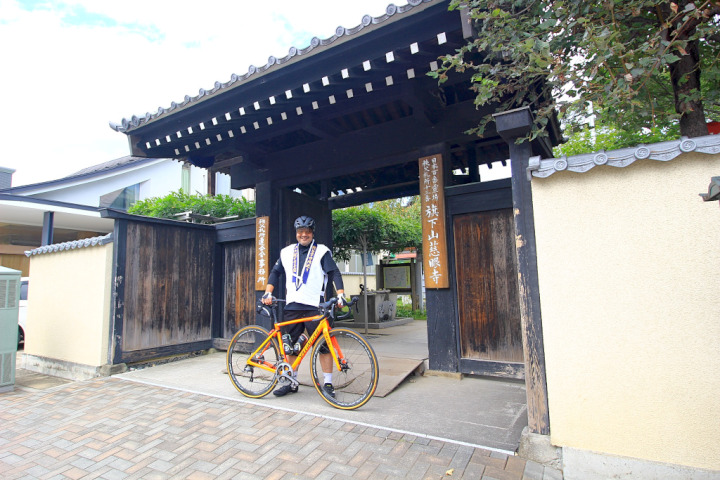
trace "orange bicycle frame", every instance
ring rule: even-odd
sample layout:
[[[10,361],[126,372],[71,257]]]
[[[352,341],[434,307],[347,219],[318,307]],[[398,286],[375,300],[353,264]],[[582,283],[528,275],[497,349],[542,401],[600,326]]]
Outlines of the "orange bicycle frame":
[[[319,325],[308,339],[295,360],[291,365],[292,371],[296,371],[305,356],[321,334],[323,335],[331,353],[333,360],[338,371],[341,370],[340,361],[342,354],[336,339],[330,337],[329,332],[330,330],[326,315],[319,315],[315,316],[307,317],[281,322],[277,322],[267,337],[262,343],[251,355],[247,363],[269,371],[275,372],[275,368],[264,363],[258,363],[252,360],[258,354],[264,353],[267,349],[273,337],[277,338],[279,345],[283,346],[282,336],[280,327],[288,325],[312,321],[320,320]],[[288,356],[281,347],[283,358],[286,363],[290,363]]]

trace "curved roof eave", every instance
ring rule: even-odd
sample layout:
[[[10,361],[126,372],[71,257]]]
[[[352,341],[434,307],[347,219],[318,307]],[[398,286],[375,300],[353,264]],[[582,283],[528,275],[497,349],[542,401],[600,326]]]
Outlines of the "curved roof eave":
[[[291,47],[287,56],[280,58],[270,56],[266,65],[260,67],[250,66],[247,73],[241,75],[233,74],[228,82],[223,83],[216,80],[213,88],[209,90],[201,88],[196,96],[186,95],[181,103],[174,102],[167,108],[159,107],[156,113],[147,112],[141,116],[133,115],[129,119],[123,118],[120,123],[109,122],[110,127],[115,131],[128,134],[134,130],[147,125],[158,119],[163,118],[182,111],[214,96],[223,93],[257,79],[270,72],[274,72],[283,67],[297,62],[315,54],[322,52],[396,21],[403,15],[420,12],[430,4],[434,4],[444,0],[408,0],[407,5],[397,6],[391,3],[386,9],[385,14],[375,17],[368,15],[363,16],[360,24],[353,28],[337,27],[334,35],[325,39],[313,38],[309,46],[302,49]]]

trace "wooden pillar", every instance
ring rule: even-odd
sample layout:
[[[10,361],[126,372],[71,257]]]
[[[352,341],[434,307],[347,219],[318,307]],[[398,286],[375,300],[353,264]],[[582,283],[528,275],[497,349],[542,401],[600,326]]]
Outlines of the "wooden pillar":
[[[411,291],[412,306],[413,310],[422,310],[423,305],[422,270],[422,254],[418,252],[416,257],[413,262],[411,271],[412,279],[411,283],[412,293]]]
[[[512,189],[518,270],[518,283],[525,364],[525,376],[529,427],[532,433],[549,435],[550,429],[547,394],[547,388],[538,277],[531,184],[526,173],[531,150],[528,140],[517,145],[516,140],[526,135],[531,130],[532,116],[528,107],[518,109],[494,115],[498,132],[509,146],[512,176]]]
[[[256,184],[255,188],[256,192],[256,217],[260,217],[265,216],[269,217],[269,233],[267,238],[268,246],[268,260],[270,269],[279,256],[282,248],[282,240],[287,219],[282,218],[281,205],[281,196],[280,189],[274,182],[268,181],[264,181]],[[256,314],[256,323],[268,329],[272,329],[272,320],[268,317]],[[264,292],[256,291],[256,300],[259,300]],[[284,278],[280,280],[284,283]]]
[[[113,271],[112,293],[111,297],[113,301],[111,308],[110,331],[108,354],[108,363],[114,365],[122,363],[123,337],[125,313],[124,311],[125,303],[125,289],[124,285],[126,280],[127,246],[127,228],[128,224],[127,220],[115,219],[113,231]]]
[[[41,242],[41,246],[50,245],[53,243],[54,229],[54,212],[50,211],[45,211],[43,218],[43,225]]]
[[[456,286],[453,278],[455,269],[453,265],[454,259],[451,253],[452,249],[448,248],[447,260],[449,264],[450,288],[426,288],[426,298],[429,362],[429,369],[456,373],[459,369],[459,363]],[[442,155],[445,168],[449,169],[450,155],[446,145],[442,143],[424,147],[418,150],[418,159],[438,154]],[[448,216],[446,208],[445,227],[446,239],[451,238],[452,220]],[[452,175],[444,174],[444,187],[447,187]],[[426,285],[428,272],[426,271]],[[427,251],[422,253],[427,256]]]
[[[215,196],[216,194],[216,179],[217,171],[212,168],[208,168],[207,171],[208,176],[207,181],[207,191],[208,195]]]
[[[479,166],[478,166],[476,149],[474,144],[470,144],[467,150],[469,175],[471,182],[476,183],[481,182],[479,171]]]

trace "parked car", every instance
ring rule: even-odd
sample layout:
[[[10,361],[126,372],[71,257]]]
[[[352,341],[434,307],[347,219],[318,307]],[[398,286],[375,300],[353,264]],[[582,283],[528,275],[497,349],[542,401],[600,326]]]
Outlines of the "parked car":
[[[27,315],[27,303],[28,293],[29,277],[21,277],[21,284],[18,319],[18,350],[22,345],[24,348],[26,319]]]

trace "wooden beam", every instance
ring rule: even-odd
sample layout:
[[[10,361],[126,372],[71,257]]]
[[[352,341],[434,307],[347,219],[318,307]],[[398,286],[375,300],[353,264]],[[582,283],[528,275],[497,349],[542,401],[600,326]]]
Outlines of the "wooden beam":
[[[474,20],[470,17],[470,8],[462,8],[458,11],[460,11],[460,22],[461,20],[463,39],[469,39],[473,38],[477,36],[477,31],[474,25]]]
[[[345,195],[339,195],[328,199],[328,204],[331,210],[360,205],[374,201],[380,201],[402,197],[419,195],[419,183],[415,181],[378,188]]]
[[[464,359],[460,358],[460,368],[463,373],[469,374],[521,380],[524,379],[524,364],[513,362],[500,362],[481,360]]]
[[[340,137],[311,143],[268,155],[264,159],[269,168],[268,177],[287,185],[300,184],[325,178],[331,178],[339,174],[348,174],[388,166],[387,159],[398,158],[404,154],[417,153],[417,149],[422,146],[446,141],[450,143],[464,143],[473,139],[465,131],[475,125],[478,117],[472,104],[456,104],[445,109],[439,122],[435,126],[420,125],[414,117],[407,117],[349,133]],[[306,158],[320,160],[321,170],[297,160]]]
[[[528,412],[528,425],[532,433],[549,435],[550,430],[545,363],[540,300],[531,184],[526,175],[526,170],[531,152],[531,145],[526,141],[519,144],[515,140],[523,137],[531,130],[532,118],[529,108],[525,107],[500,114],[494,115],[498,133],[505,139],[509,146],[512,172],[512,189],[518,270],[518,282],[525,365],[525,376]]]

